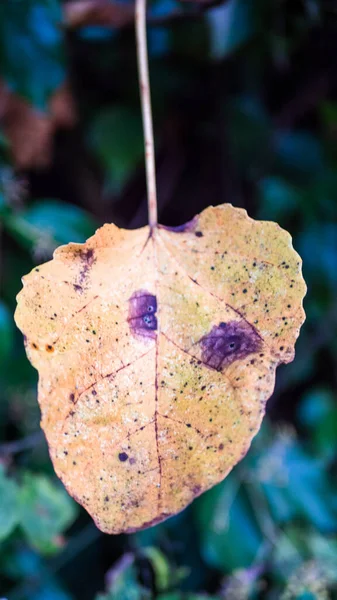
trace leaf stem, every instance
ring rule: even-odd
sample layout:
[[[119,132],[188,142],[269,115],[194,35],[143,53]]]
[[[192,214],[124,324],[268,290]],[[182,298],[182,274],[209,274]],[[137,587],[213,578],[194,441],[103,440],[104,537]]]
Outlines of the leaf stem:
[[[135,5],[135,19],[136,31],[137,53],[139,80],[144,133],[145,151],[146,175],[147,185],[148,203],[149,225],[152,231],[157,225],[157,203],[156,180],[155,159],[153,130],[151,100],[148,61],[146,26],[146,0],[136,0]]]

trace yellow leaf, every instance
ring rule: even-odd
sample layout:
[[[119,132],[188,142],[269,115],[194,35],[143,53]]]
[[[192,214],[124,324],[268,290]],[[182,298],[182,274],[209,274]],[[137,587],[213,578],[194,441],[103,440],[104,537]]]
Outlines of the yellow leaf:
[[[24,335],[28,357],[39,372],[39,398],[42,414],[42,426],[46,434],[55,470],[72,496],[88,510],[99,528],[108,533],[130,532],[153,525],[180,511],[197,496],[224,478],[247,451],[264,415],[266,402],[273,390],[276,366],[293,360],[295,342],[304,319],[302,302],[306,289],[301,273],[301,260],[292,247],[290,235],[274,223],[253,221],[244,210],[224,205],[207,209],[182,228],[171,229],[160,226],[151,233],[148,227],[130,232],[107,224],[84,244],[69,244],[56,250],[53,260],[32,271],[24,280],[24,289],[19,293],[16,321]]]

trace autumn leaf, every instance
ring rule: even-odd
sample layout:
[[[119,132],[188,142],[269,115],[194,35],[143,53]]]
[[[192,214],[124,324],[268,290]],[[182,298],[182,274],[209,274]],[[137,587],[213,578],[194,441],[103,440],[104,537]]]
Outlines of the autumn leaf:
[[[130,532],[153,525],[179,512],[197,496],[224,478],[247,451],[264,415],[266,402],[273,390],[276,366],[293,360],[295,341],[304,318],[302,300],[306,289],[301,273],[301,260],[292,247],[290,235],[274,223],[253,221],[244,210],[224,205],[207,209],[185,226],[172,229],[160,226],[151,232],[148,227],[132,231],[106,225],[84,244],[69,244],[56,250],[53,260],[33,270],[24,280],[24,289],[19,293],[16,321],[24,336],[28,357],[39,372],[39,398],[42,420],[55,470],[72,496],[88,510],[99,528],[108,533]]]
[[[0,81],[0,117],[5,135],[8,139],[11,153],[15,165],[19,168],[43,168],[50,164],[53,152],[53,140],[55,132],[58,128],[70,128],[76,124],[76,113],[72,96],[69,87],[65,84],[58,89],[50,99],[48,113],[38,110],[23,98],[11,91],[4,83]]]

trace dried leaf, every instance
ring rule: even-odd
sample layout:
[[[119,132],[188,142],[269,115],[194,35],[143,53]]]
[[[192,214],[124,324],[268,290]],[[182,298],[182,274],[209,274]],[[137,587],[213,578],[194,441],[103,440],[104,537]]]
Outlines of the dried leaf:
[[[65,23],[69,29],[91,25],[112,26],[120,28],[133,22],[134,18],[134,8],[132,4],[127,4],[120,1],[119,2],[106,0],[72,0],[63,7]]]
[[[60,127],[68,128],[73,126],[76,121],[76,114],[71,93],[67,85],[60,87],[51,98],[48,114],[36,109],[24,99],[10,91],[4,83],[0,81],[0,117],[4,132],[9,141],[14,163],[19,168],[39,168],[48,166],[51,162],[53,149],[53,137],[56,129]]]
[[[47,437],[55,469],[72,496],[86,508],[103,531],[113,533],[137,530],[155,524],[180,511],[197,496],[221,480],[245,454],[261,423],[267,401],[273,390],[276,365],[293,360],[295,341],[304,318],[302,302],[306,287],[301,275],[301,260],[292,247],[290,235],[274,223],[253,221],[243,210],[224,205],[209,208],[183,227],[172,229],[160,227],[149,234],[149,227],[129,232],[107,224],[84,244],[69,244],[56,250],[53,261],[33,270],[24,280],[24,290],[19,294],[16,322],[24,334],[28,357],[39,372],[39,400],[42,412],[42,425]]]

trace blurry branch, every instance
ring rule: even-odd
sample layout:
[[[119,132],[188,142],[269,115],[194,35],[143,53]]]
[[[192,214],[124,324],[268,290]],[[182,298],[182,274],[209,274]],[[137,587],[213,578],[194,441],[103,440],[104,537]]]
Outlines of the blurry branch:
[[[11,442],[5,443],[0,445],[0,457],[8,456],[22,452],[26,450],[29,450],[34,448],[44,440],[42,431],[38,431],[31,434],[22,439]]]
[[[66,28],[71,29],[93,25],[100,26],[121,28],[132,25],[134,21],[134,5],[114,0],[72,0],[63,6],[64,21],[63,24]],[[189,6],[188,11],[181,8],[177,8],[165,15],[161,16],[149,16],[147,20],[149,26],[167,26],[178,21],[182,21],[189,20],[200,17],[206,10],[225,3],[228,0],[185,0]]]

